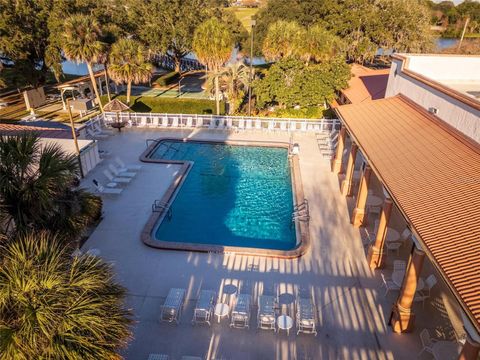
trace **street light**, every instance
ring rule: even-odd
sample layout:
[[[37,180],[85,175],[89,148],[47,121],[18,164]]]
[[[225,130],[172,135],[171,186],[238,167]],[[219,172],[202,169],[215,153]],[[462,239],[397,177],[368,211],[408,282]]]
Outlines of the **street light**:
[[[248,116],[251,116],[251,104],[252,86],[251,86],[253,74],[253,52],[254,32],[254,28],[256,24],[256,20],[252,19],[251,20],[251,39],[250,60],[250,68],[249,79],[248,100]]]

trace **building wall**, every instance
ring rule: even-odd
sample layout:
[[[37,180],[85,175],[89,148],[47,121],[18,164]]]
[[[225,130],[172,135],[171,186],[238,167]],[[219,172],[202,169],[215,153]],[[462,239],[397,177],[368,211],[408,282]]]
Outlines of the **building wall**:
[[[474,140],[480,144],[480,111],[473,108],[429,86],[402,73],[401,69],[402,61],[395,59],[392,63],[385,97],[389,97],[401,94],[413,101],[425,109],[434,108],[438,109],[437,117],[441,119]]]

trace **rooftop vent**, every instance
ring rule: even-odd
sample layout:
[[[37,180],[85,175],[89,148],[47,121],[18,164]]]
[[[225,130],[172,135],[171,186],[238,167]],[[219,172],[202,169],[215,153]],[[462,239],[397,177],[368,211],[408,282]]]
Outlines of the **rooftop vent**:
[[[439,111],[439,109],[434,107],[429,107],[428,110],[431,114],[437,115]]]

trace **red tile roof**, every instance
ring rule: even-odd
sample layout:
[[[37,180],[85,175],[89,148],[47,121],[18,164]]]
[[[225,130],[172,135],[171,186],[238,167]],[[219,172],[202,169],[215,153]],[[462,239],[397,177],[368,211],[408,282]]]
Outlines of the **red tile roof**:
[[[426,111],[400,95],[390,98],[342,106],[336,109],[342,121],[403,214],[423,243],[425,250],[459,300],[475,327],[480,331],[480,146]]]
[[[370,69],[354,63],[351,68],[352,77],[349,81],[349,87],[341,92],[353,104],[360,103],[364,101],[373,100],[384,98],[388,81],[389,69]]]
[[[0,123],[0,135],[4,135],[11,136],[19,135],[25,132],[36,132],[40,137],[51,138],[56,138],[71,139],[73,134],[69,131],[61,128],[55,127],[50,127],[22,124]]]

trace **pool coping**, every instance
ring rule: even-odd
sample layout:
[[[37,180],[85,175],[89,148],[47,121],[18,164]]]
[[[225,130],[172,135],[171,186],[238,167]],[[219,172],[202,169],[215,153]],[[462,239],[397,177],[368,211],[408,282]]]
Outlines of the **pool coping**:
[[[295,223],[297,242],[296,248],[289,250],[265,249],[260,248],[228,246],[164,241],[153,238],[153,231],[162,218],[166,215],[166,210],[158,212],[153,212],[147,221],[141,234],[141,240],[146,245],[155,248],[173,250],[189,251],[213,253],[232,253],[240,255],[248,255],[290,259],[302,256],[310,246],[309,223],[296,219]],[[169,137],[160,137],[150,144],[140,157],[140,161],[147,163],[172,164],[182,165],[160,201],[170,205],[174,201],[176,194],[185,180],[192,165],[192,161],[153,159],[149,157],[160,141],[173,141],[232,145],[243,146],[256,146],[273,147],[290,149],[290,144],[286,142],[258,141],[230,140],[199,140]],[[299,159],[298,155],[290,155],[290,164],[294,206],[303,202],[305,198],[303,188],[303,184],[300,172]]]

